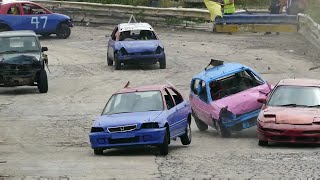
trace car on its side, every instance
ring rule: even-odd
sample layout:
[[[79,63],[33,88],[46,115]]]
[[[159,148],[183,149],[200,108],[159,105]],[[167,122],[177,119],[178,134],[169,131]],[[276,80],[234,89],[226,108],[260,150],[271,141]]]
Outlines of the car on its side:
[[[161,156],[168,154],[168,146],[170,143],[170,139],[180,138],[183,145],[187,145],[191,143],[191,110],[188,100],[184,100],[181,94],[173,86],[167,85],[152,85],[133,88],[125,86],[126,87],[114,93],[107,103],[100,117],[96,119],[93,125],[89,136],[91,145],[91,147],[96,155],[101,155],[105,149],[120,147],[126,147],[150,145],[159,147]]]
[[[267,146],[269,142],[304,143],[320,144],[320,80],[310,79],[284,79],[277,84],[268,98],[260,98],[258,101],[264,104],[257,120],[257,132],[260,146]]]
[[[49,36],[52,34],[56,34],[58,38],[66,39],[70,36],[71,32],[70,26],[71,27],[73,26],[71,18],[65,15],[54,13],[47,9],[43,7],[39,4],[28,1],[12,1],[8,2],[0,3],[0,31],[21,30],[31,30],[40,35],[45,36]]]
[[[166,69],[166,56],[164,50],[164,46],[159,39],[156,33],[151,25],[147,23],[141,23],[133,22],[135,23],[128,22],[130,23],[122,23],[115,27],[108,42],[107,57],[107,62],[109,66],[115,65],[115,69],[117,70],[121,69],[121,64],[147,64],[147,65],[159,63],[160,65],[160,69]]]
[[[0,32],[0,87],[27,86],[37,86],[40,93],[46,93],[48,90],[48,83],[47,74],[45,70],[45,66],[48,61],[47,55],[42,52],[49,50],[47,47],[41,47],[39,40],[36,34],[32,31],[7,31],[5,32]]]
[[[206,131],[209,125],[217,130],[221,137],[230,137],[233,131],[239,131],[256,125],[256,119],[260,111],[262,104],[256,101],[260,98],[265,98],[271,90],[271,86],[264,80],[252,69],[244,65],[237,63],[225,63],[222,61],[216,61],[212,60],[211,63],[214,67],[206,69],[193,77],[191,83],[190,89],[191,88],[189,97],[192,110],[192,114],[195,120],[197,126],[200,131]]]

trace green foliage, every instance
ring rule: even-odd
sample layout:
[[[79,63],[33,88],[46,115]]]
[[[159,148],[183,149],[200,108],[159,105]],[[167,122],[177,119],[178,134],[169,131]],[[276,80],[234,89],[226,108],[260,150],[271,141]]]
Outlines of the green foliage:
[[[309,5],[307,10],[307,14],[309,14],[316,22],[320,23],[320,0],[309,0]]]
[[[74,1],[81,2],[87,2],[94,3],[111,4],[121,4],[126,5],[143,6],[149,6],[150,4],[150,0],[76,0]]]

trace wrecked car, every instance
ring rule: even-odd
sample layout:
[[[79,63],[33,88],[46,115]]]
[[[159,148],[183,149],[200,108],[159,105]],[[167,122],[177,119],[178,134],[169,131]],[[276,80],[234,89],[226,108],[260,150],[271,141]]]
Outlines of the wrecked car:
[[[47,47],[41,47],[40,43],[35,33],[31,31],[8,31],[4,32],[0,32],[0,87],[28,86],[37,86],[40,93],[46,93],[48,90],[48,84],[47,75],[45,69],[45,65],[47,65],[48,60],[46,55],[42,52],[49,50]]]
[[[265,98],[271,90],[271,86],[264,80],[253,70],[248,67],[238,63],[224,63],[223,61],[213,60],[208,64],[214,66],[211,68],[205,68],[205,70],[193,77],[191,82],[190,101],[193,116],[197,126],[200,131],[204,131],[208,129],[208,126],[215,128],[217,130],[221,137],[230,137],[232,132],[242,130],[256,125],[256,119],[260,111],[262,104],[256,101],[260,98]]]
[[[71,29],[70,29],[73,25],[71,18],[65,15],[51,12],[51,11],[36,3],[28,1],[0,0],[0,31],[23,30],[31,30],[40,35],[45,36],[49,36],[54,33],[58,38],[65,39],[69,37],[71,33]]]
[[[170,143],[170,139],[180,138],[182,145],[189,145],[191,142],[191,108],[188,100],[184,100],[181,94],[172,85],[156,85],[131,88],[127,85],[123,88],[114,93],[107,103],[100,117],[96,119],[93,125],[89,136],[91,144],[91,147],[96,155],[102,155],[104,150],[107,149],[119,147],[127,147],[151,145],[159,148],[161,155],[168,155],[168,146]]]
[[[128,23],[121,23],[114,29],[108,42],[107,57],[107,62],[109,66],[115,65],[115,70],[120,70],[123,63],[124,65],[131,64],[146,64],[148,65],[160,63],[160,69],[166,69],[166,56],[164,51],[164,47],[151,25],[147,23],[137,23],[132,15]],[[133,18],[134,22],[131,22]]]
[[[320,143],[320,80],[306,79],[286,79],[280,81],[276,86],[268,98],[262,97],[257,101],[264,104],[258,117],[257,128],[257,132],[260,146],[267,146],[269,142],[307,143]]]

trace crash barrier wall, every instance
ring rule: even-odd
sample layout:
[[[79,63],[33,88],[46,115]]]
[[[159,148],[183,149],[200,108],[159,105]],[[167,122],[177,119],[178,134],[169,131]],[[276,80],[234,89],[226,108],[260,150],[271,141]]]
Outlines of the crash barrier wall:
[[[55,1],[35,0],[34,2],[39,3],[51,10],[58,13],[66,14],[72,18],[74,22],[78,22],[88,24],[97,24],[101,25],[106,24],[114,25],[118,24],[122,22],[127,22],[132,14],[136,17],[137,21],[143,21],[148,22],[153,25],[162,25],[182,26],[186,28],[201,29],[209,29],[210,23],[202,23],[206,21],[210,21],[210,15],[208,10],[197,9],[183,8],[160,8],[137,6],[95,3],[73,2]]]
[[[299,26],[299,33],[301,33],[306,39],[319,48],[320,48],[320,24],[317,24],[310,16],[303,14],[298,14]]]

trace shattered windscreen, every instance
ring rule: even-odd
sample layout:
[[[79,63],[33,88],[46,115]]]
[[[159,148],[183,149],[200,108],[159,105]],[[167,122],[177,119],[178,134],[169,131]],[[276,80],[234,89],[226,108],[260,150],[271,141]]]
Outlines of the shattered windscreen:
[[[40,50],[39,44],[37,42],[36,37],[0,37],[0,54],[15,53],[34,52],[39,52]]]
[[[120,33],[120,37],[119,40],[122,41],[126,41],[143,40],[157,40],[157,38],[154,32],[149,30],[134,30],[130,31],[124,31]]]

